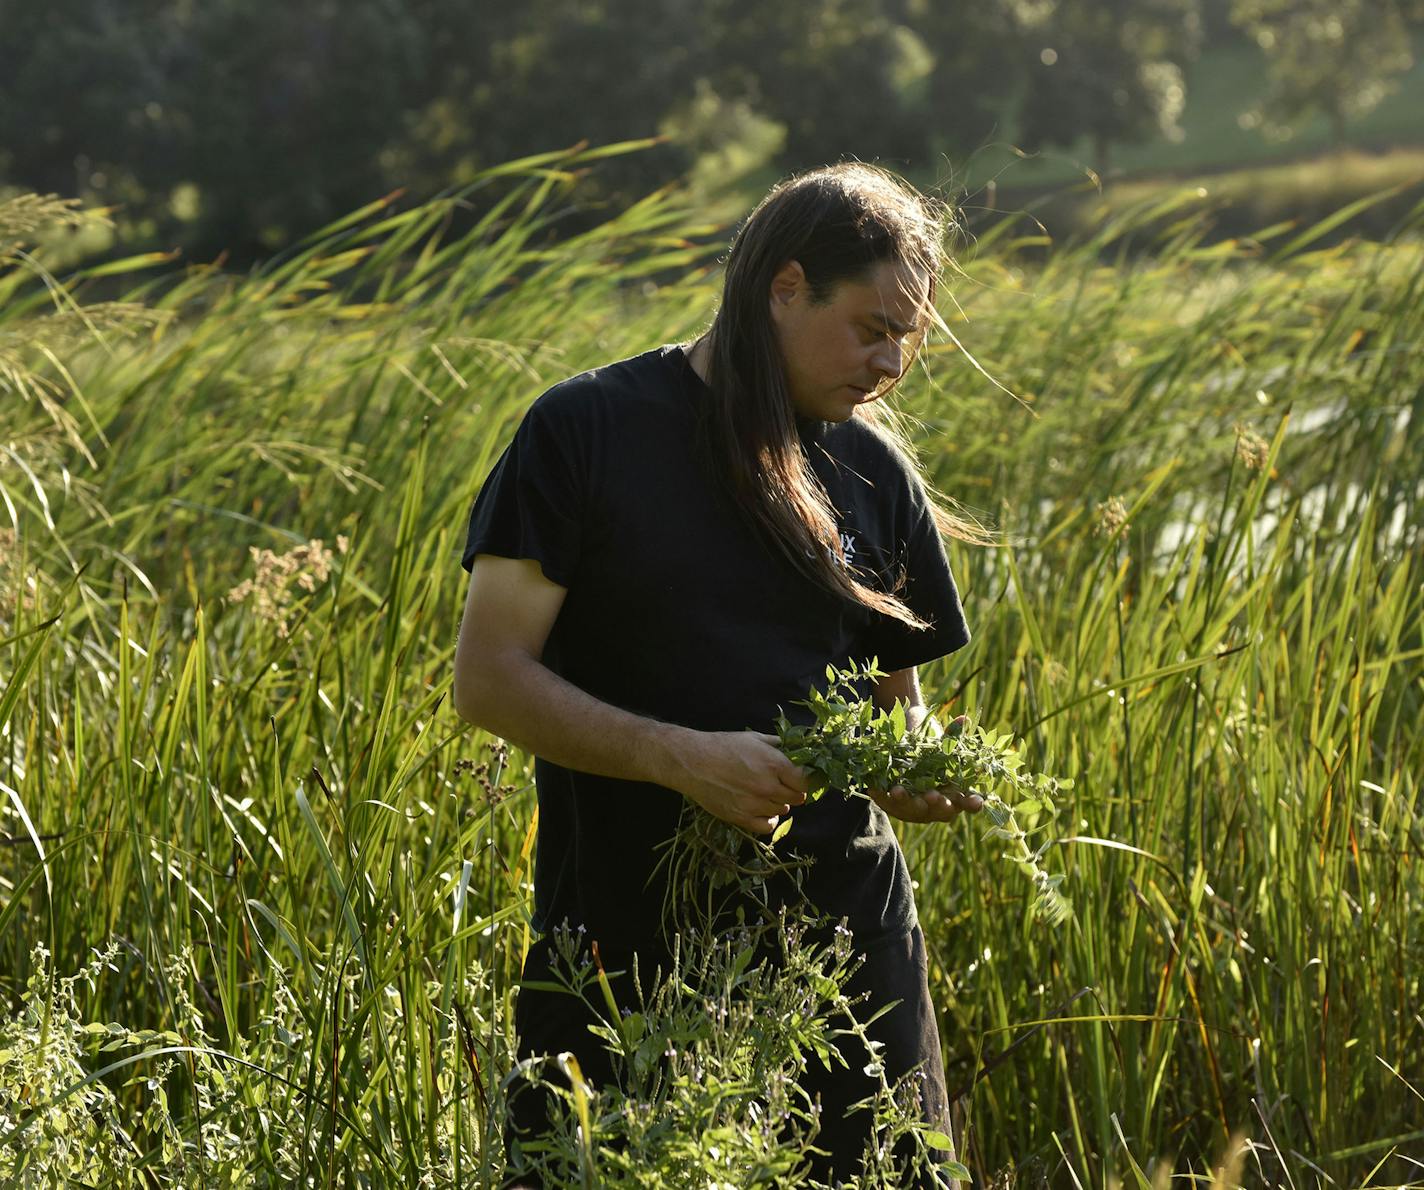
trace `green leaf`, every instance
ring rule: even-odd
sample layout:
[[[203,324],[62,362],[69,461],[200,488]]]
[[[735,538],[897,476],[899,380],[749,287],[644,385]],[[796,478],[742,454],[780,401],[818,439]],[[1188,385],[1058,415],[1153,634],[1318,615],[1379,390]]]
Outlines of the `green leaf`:
[[[789,832],[793,823],[792,817],[788,815],[780,823],[775,829],[771,837],[771,843],[775,844]]]

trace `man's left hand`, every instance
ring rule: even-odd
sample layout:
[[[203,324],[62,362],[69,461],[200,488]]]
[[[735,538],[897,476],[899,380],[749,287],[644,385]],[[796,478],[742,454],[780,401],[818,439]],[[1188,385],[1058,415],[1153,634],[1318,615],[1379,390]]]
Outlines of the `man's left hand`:
[[[887,792],[870,791],[871,798],[887,815],[907,822],[918,823],[949,822],[962,813],[976,813],[983,808],[983,796],[963,791],[953,786],[925,793],[914,793],[896,785]]]

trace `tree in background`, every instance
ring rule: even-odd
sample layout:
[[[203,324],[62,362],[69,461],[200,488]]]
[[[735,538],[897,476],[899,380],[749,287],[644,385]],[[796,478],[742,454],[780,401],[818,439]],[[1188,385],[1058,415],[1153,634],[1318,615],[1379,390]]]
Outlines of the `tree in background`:
[[[1137,142],[1155,135],[1181,139],[1178,121],[1186,101],[1183,68],[1200,47],[1199,0],[1005,0],[1019,27],[1023,59],[1018,65],[1026,84],[1020,111],[1020,138],[1029,146],[1070,146],[1087,137],[1091,144],[1092,164],[1100,173],[1108,169],[1112,145]]]
[[[1025,58],[1021,42],[1020,19],[1013,4],[1000,0],[989,0],[960,8],[925,0],[918,0],[907,14],[921,32],[933,60],[924,102],[928,137],[933,150],[954,164],[962,163],[967,155],[1009,135],[1007,125],[1021,90],[1020,68]]]
[[[271,253],[294,238],[376,198],[391,186],[381,164],[383,151],[404,134],[404,116],[420,73],[424,32],[401,0],[334,0],[287,5],[238,0],[206,0],[201,6],[174,5],[193,13],[193,26],[170,82],[174,118],[182,120],[181,159],[170,164],[201,195],[196,244],[204,254],[231,247],[242,255]]]
[[[674,0],[530,0],[515,6],[484,0],[421,0],[422,22],[428,30],[461,29],[461,38],[444,38],[428,76],[431,89],[421,113],[412,122],[409,149],[425,157],[427,171],[457,184],[480,168],[527,155],[565,148],[584,140],[596,145],[653,137],[670,106],[693,95],[694,80],[702,73],[706,41],[701,35],[697,6]],[[602,192],[628,198],[682,173],[690,163],[678,146],[665,146],[651,153],[610,161],[599,169]]]
[[[1346,124],[1370,111],[1394,88],[1393,78],[1412,68],[1409,32],[1398,0],[1233,0],[1233,18],[1261,48],[1268,62],[1270,89],[1263,103],[1243,116],[1243,123],[1258,127],[1273,140],[1289,137],[1292,126],[1309,116],[1321,113],[1329,122],[1333,144],[1344,144]],[[1416,20],[1424,10],[1424,5],[1411,1]]]
[[[46,5],[0,0],[0,45],[7,60],[0,72],[0,144],[5,147],[6,182],[120,206],[128,240],[179,237],[200,257],[231,248],[240,259],[270,253],[286,243],[390,189],[381,166],[381,152],[404,132],[404,115],[420,65],[422,30],[401,0],[332,0],[292,5],[261,0],[141,0],[120,6],[108,0],[58,0]]]
[[[168,108],[168,81],[183,40],[183,30],[174,18],[172,0],[137,0],[121,7],[99,0],[57,0],[39,5],[27,0],[0,0],[0,169],[29,189],[66,195],[101,192],[107,201],[133,201],[143,194],[139,179],[162,172],[165,161],[178,152]]]
[[[708,81],[719,96],[746,101],[759,114],[782,125],[787,130],[778,164],[787,169],[803,168],[851,156],[897,163],[923,159],[925,136],[922,115],[913,108],[913,84],[929,67],[918,63],[923,44],[913,30],[895,21],[885,0],[787,0],[769,5],[760,0],[708,0],[699,6],[702,35],[709,40]]]
[[[603,161],[579,201],[621,204],[695,170],[698,186],[714,190],[752,169],[779,173],[849,156],[886,161],[927,181],[955,182],[970,154],[998,140],[1036,148],[1087,143],[1093,164],[1104,170],[1113,147],[1160,135],[1175,137],[1185,97],[1183,70],[1203,37],[1250,36],[1271,61],[1272,100],[1255,118],[1272,129],[1323,110],[1340,136],[1346,121],[1376,103],[1409,60],[1405,21],[1424,21],[1424,0],[985,0],[965,8],[933,0],[566,0],[191,0],[0,0],[0,187],[74,195],[96,205],[115,205],[126,250],[179,245],[201,260],[225,251],[244,264],[397,187],[420,198],[461,184],[492,164],[585,141],[602,144],[674,133],[655,150]]]

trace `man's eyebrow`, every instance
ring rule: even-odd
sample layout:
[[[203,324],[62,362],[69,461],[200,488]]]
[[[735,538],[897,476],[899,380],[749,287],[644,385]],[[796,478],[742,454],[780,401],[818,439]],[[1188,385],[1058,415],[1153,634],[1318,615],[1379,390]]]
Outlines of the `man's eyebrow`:
[[[874,321],[884,328],[900,336],[908,335],[918,329],[916,325],[902,323],[892,319],[885,315],[874,311],[870,316]]]

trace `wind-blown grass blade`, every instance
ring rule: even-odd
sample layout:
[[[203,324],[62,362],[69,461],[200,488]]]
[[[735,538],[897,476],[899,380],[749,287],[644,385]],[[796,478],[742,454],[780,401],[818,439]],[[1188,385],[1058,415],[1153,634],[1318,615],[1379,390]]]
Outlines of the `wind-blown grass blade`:
[[[399,209],[394,197],[351,213],[248,277],[136,258],[64,276],[0,250],[0,385],[11,384],[0,471],[7,525],[0,533],[0,781],[0,828],[0,984],[13,1011],[0,1028],[0,1098],[46,1075],[31,1022],[107,937],[116,954],[75,986],[85,1019],[47,1018],[86,1072],[107,1064],[87,1023],[191,1032],[206,1020],[247,1067],[158,1052],[106,1077],[143,1173],[189,1180],[199,1144],[238,1180],[399,1183],[497,1178],[512,989],[528,944],[536,816],[528,758],[514,752],[496,798],[464,764],[483,743],[444,702],[464,581],[458,558],[469,501],[535,395],[574,371],[697,333],[718,298],[713,256],[726,238],[665,191],[606,221],[567,225],[599,150],[573,150],[492,169],[438,202]],[[1062,846],[1040,853],[1040,821],[1021,816],[1030,853],[1064,869],[1079,909],[1069,930],[1035,927],[1032,883],[992,876],[1004,841],[965,827],[903,830],[948,1058],[976,1070],[984,1036],[1038,1020],[1085,987],[1098,999],[1091,1018],[1051,1021],[966,1092],[973,1128],[959,1155],[978,1180],[1060,1159],[1084,1186],[1164,1171],[1208,1180],[1231,1128],[1279,1142],[1265,1178],[1403,1181],[1417,1132],[1399,1076],[1422,1086],[1414,992],[1420,947],[1420,624],[1421,300],[1424,262],[1417,217],[1391,242],[1322,244],[1323,224],[1210,243],[1191,195],[1170,195],[1108,218],[1081,243],[1054,243],[1007,221],[966,247],[944,318],[1009,398],[952,350],[934,349],[895,395],[937,486],[993,515],[1011,549],[950,549],[975,638],[964,654],[923,669],[926,697],[1025,741],[1023,762],[1079,777],[1059,798]],[[265,613],[232,592],[257,577],[252,548],[283,556],[342,534],[351,544],[324,579],[295,570]],[[616,1113],[596,1096],[569,1132],[569,1180],[619,1173],[599,1145]],[[795,1154],[756,1148],[743,1110],[725,1145],[790,1179]],[[33,953],[44,880],[50,967]],[[70,1173],[33,1143],[23,1152],[61,1181]],[[471,1121],[474,1057],[489,1104]],[[747,1166],[706,1180],[755,1181]]]

